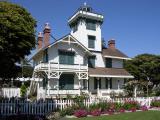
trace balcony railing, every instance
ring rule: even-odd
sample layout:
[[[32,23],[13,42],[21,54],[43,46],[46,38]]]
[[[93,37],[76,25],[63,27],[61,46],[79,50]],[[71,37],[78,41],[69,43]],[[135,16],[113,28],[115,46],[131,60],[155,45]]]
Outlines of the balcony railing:
[[[50,95],[59,95],[57,94],[62,95],[76,95],[76,94],[80,95],[80,90],[76,89],[74,90],[47,90],[47,94]]]
[[[61,70],[65,71],[69,70],[80,71],[87,71],[88,69],[88,65],[76,64],[70,64],[72,65],[68,64],[62,64],[50,62],[49,63],[45,63],[41,62],[41,63],[35,66],[35,70],[45,70],[43,71],[48,70],[54,70],[61,71]]]

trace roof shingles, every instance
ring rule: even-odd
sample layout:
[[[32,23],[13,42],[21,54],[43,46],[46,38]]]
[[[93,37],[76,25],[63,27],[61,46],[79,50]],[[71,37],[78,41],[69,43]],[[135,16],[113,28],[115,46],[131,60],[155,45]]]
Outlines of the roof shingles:
[[[117,49],[107,48],[102,50],[102,55],[105,56],[109,56],[122,57],[127,58],[129,57]]]
[[[97,67],[95,68],[89,68],[89,75],[104,75],[119,76],[132,76],[132,75],[128,73],[125,69],[121,68],[109,68]]]

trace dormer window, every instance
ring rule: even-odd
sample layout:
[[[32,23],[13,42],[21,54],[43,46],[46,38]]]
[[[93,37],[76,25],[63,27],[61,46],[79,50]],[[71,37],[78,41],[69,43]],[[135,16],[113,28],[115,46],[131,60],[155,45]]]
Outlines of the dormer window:
[[[86,29],[90,30],[94,30],[95,32],[96,28],[96,22],[91,20],[87,20],[86,23]]]

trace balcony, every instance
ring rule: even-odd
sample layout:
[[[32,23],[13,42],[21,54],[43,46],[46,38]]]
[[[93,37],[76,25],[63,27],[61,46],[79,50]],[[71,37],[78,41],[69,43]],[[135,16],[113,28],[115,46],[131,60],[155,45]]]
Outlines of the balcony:
[[[76,64],[68,65],[70,64],[61,64],[52,62],[46,63],[41,62],[41,63],[35,66],[35,70],[42,71],[67,71],[65,72],[69,71],[67,72],[73,72],[71,71],[76,72],[76,71],[79,72],[88,71],[88,65]]]

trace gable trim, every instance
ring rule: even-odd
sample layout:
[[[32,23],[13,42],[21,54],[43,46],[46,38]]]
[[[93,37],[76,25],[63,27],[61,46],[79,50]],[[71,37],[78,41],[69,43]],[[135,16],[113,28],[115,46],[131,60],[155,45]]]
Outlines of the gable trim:
[[[114,56],[104,55],[103,57],[107,58],[111,58],[120,59],[127,60],[131,60],[131,58],[121,57]]]

